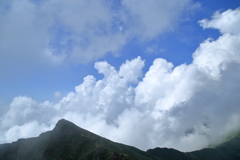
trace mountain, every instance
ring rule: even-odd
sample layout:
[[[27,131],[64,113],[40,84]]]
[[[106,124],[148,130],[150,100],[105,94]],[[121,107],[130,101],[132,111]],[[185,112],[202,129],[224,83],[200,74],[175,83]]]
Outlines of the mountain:
[[[85,130],[68,121],[63,119],[58,122],[53,130],[40,134],[40,136],[35,138],[21,139],[15,142],[0,145],[0,160],[204,160],[202,159],[211,160],[240,160],[240,133],[230,140],[214,148],[204,149],[196,151],[186,153],[178,151],[174,149],[162,148],[149,149],[149,150],[145,152],[133,147],[118,143],[116,143]]]

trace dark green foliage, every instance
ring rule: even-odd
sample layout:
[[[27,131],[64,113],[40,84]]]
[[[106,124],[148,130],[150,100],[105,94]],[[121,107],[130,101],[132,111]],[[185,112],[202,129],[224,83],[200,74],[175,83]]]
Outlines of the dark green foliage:
[[[174,149],[163,148],[159,148],[151,149],[146,152],[140,150],[134,147],[129,146],[113,142],[83,129],[78,127],[72,123],[65,120],[60,120],[52,131],[49,131],[41,134],[39,137],[35,138],[21,139],[13,143],[5,144],[0,145],[0,160],[47,160],[183,160],[203,160],[201,159],[212,160],[216,159],[219,160],[240,160],[240,134],[238,134],[232,139],[225,143],[220,145],[215,148],[209,149],[205,149],[197,151],[185,153],[178,151]]]
[[[157,159],[162,158],[169,160],[180,160],[178,159],[187,160],[191,160],[191,158],[184,153],[174,149],[162,148],[154,148],[156,149],[151,149],[147,150],[147,154],[148,152],[149,154],[154,156],[156,160]]]

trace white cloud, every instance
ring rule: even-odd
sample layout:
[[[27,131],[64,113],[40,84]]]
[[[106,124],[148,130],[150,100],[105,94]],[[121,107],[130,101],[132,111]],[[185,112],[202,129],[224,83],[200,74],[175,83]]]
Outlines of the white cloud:
[[[141,77],[142,77],[142,72],[141,70],[144,66],[144,61],[142,61],[140,57],[137,57],[137,58],[131,61],[128,61],[127,59],[126,63],[121,66],[119,72],[119,76],[123,77],[123,79],[130,82],[134,82],[136,83],[138,82],[138,78]]]
[[[151,54],[158,54],[162,52],[165,52],[166,50],[167,49],[163,49],[159,48],[156,44],[151,46],[150,46],[146,48],[145,52]]]
[[[30,121],[32,122],[28,122],[23,125],[19,126],[17,125],[11,128],[6,132],[4,136],[5,136],[6,140],[9,141],[17,140],[21,138],[29,137],[33,137],[40,134],[40,133],[45,132],[51,129],[53,129],[53,126],[47,126],[44,124],[40,125],[37,121]]]
[[[240,10],[238,7],[235,11],[230,9],[222,13],[218,12],[215,13],[212,20],[206,20],[206,19],[199,21],[200,25],[204,28],[215,28],[220,30],[223,35],[221,36],[215,41],[208,39],[203,43],[200,46],[193,55],[194,59],[194,63],[196,64],[206,72],[214,78],[216,78],[221,75],[219,75],[220,71],[225,69],[227,64],[233,61],[240,62],[240,56],[239,52],[240,46],[239,47],[240,40],[239,38],[240,30],[238,26],[240,25]]]
[[[0,132],[3,135],[0,140],[2,142],[10,141],[23,136],[37,136],[38,132],[33,131],[33,127],[40,126],[40,131],[44,131],[54,125],[58,119],[65,118],[72,121],[78,125],[105,137],[115,141],[133,145],[142,149],[146,149],[156,147],[171,147],[185,151],[189,151],[206,147],[211,143],[217,143],[227,134],[240,128],[239,124],[240,110],[239,106],[240,102],[240,75],[238,74],[240,69],[240,51],[239,47],[240,41],[239,33],[232,32],[229,28],[229,33],[225,33],[216,40],[207,40],[202,43],[193,54],[193,63],[188,65],[184,64],[174,67],[172,63],[160,58],[156,59],[144,76],[142,70],[145,61],[138,57],[132,60],[128,60],[117,70],[105,61],[95,63],[95,67],[104,77],[98,81],[94,76],[90,75],[86,76],[81,84],[75,87],[75,91],[71,92],[57,103],[52,103],[47,101],[43,103],[39,103],[28,97],[22,96],[14,98],[7,113],[0,118],[1,125]],[[221,19],[214,19],[207,22],[212,24],[214,27]],[[224,19],[227,15],[227,11],[218,16]],[[238,9],[229,13],[236,15]],[[236,16],[237,21],[240,19]]]
[[[221,33],[228,33],[234,35],[238,35],[239,37],[240,32],[240,28],[238,27],[240,24],[240,11],[239,13],[240,8],[238,8],[234,10],[230,9],[222,13],[221,14],[218,10],[212,17],[212,20],[202,19],[204,20],[199,21],[199,23],[204,29],[207,28],[214,28],[219,29]]]
[[[239,46],[240,41],[239,36],[233,36],[227,33],[218,38],[216,41],[207,40],[203,43],[200,46],[193,55],[194,60],[193,63],[197,65],[206,73],[214,78],[216,78],[220,76],[220,71],[225,69],[228,63],[233,61],[240,62],[240,58],[239,51],[240,47]]]
[[[36,112],[35,108],[34,107],[38,105],[37,102],[28,97],[16,97],[12,102],[10,105],[10,110],[6,113],[2,119],[1,123],[1,127],[4,128],[22,124],[28,120],[30,119],[31,115],[35,114],[32,112]]]
[[[146,3],[146,1],[140,1],[134,0],[130,1],[126,0],[123,0],[122,3],[125,8],[130,16],[131,21],[130,26],[132,23],[134,27],[130,29],[130,32],[135,34],[140,37],[140,38],[145,40],[146,39],[148,40],[153,38],[167,30],[173,30],[176,24],[177,20],[184,9],[184,8],[188,7],[191,1],[189,0],[184,0],[180,2],[175,0],[162,1],[156,0],[151,0]]]
[[[55,99],[56,98],[60,98],[62,94],[61,93],[60,91],[55,91],[54,94]]]
[[[1,58],[0,60],[1,68],[13,68],[13,71],[19,71],[19,68],[24,68],[21,70],[29,70],[40,65],[46,64],[42,62],[48,61],[51,64],[57,65],[67,63],[73,64],[86,63],[96,60],[110,53],[117,55],[126,44],[133,38],[138,37],[150,39],[155,38],[172,26],[182,12],[182,10],[190,5],[190,0],[185,0],[180,3],[174,0],[170,1],[149,1],[134,3],[136,2],[121,1],[117,7],[119,9],[113,9],[114,2],[105,1],[81,0],[80,1],[74,0],[65,1],[63,0],[52,0],[39,2],[27,0],[17,0],[7,1],[3,0],[0,10],[1,13],[0,18],[0,48]],[[132,23],[132,20],[137,20],[137,22]],[[27,61],[29,63],[22,63]]]
[[[4,13],[0,15],[0,21],[1,25],[0,30],[0,53],[1,59],[0,57],[1,68],[8,68],[14,72],[14,70],[19,70],[19,68],[27,69],[30,65],[32,67],[36,65],[41,56],[42,45],[44,47],[44,42],[48,37],[44,25],[39,25],[37,21],[37,17],[36,13],[35,6],[26,0],[21,0],[19,1],[12,1],[7,8],[2,9],[2,13]],[[26,61],[29,63],[22,63]]]

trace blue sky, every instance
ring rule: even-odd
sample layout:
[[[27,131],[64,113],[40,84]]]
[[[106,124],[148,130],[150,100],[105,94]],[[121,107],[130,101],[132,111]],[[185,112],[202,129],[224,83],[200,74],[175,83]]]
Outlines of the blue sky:
[[[201,26],[199,26],[198,21],[205,18],[211,18],[212,14],[217,10],[223,11],[229,9],[236,9],[239,5],[239,1],[235,0],[229,1],[222,0],[217,3],[210,1],[193,1],[191,5],[197,4],[195,8],[189,11],[185,11],[184,13],[178,13],[179,18],[172,24],[173,30],[167,30],[151,39],[145,41],[141,41],[136,37],[128,41],[118,52],[119,52],[117,56],[115,56],[109,52],[104,53],[104,56],[83,63],[62,65],[58,66],[46,66],[43,64],[37,66],[30,64],[26,67],[21,67],[22,63],[29,63],[28,58],[24,57],[23,58],[17,57],[16,62],[11,62],[10,59],[15,59],[14,55],[6,59],[6,63],[11,63],[3,67],[1,82],[0,87],[2,91],[0,94],[1,98],[0,100],[1,104],[6,105],[10,103],[15,96],[22,95],[30,96],[39,101],[54,100],[54,91],[61,91],[63,96],[73,89],[76,85],[80,84],[85,76],[92,74],[97,77],[101,77],[94,68],[94,62],[98,61],[105,60],[117,68],[126,60],[135,58],[140,56],[147,61],[144,70],[146,72],[154,59],[160,57],[165,59],[175,65],[178,65],[184,63],[191,63],[192,59],[192,54],[201,42],[209,37],[216,38],[219,36],[219,31],[212,29],[203,30]],[[53,30],[54,38],[51,42],[56,49],[62,50],[67,47],[71,47],[71,44],[63,46],[59,45],[58,37],[63,38],[67,32],[61,25],[55,24],[51,29]],[[2,2],[3,8],[8,8],[2,11],[8,12],[9,8],[12,5]],[[156,50],[151,53],[147,53],[147,48],[154,46]],[[121,5],[120,2],[116,2],[117,9]],[[152,22],[155,23],[161,23],[161,19],[159,22]],[[40,1],[36,1],[39,6]],[[6,36],[15,36],[10,34]],[[35,1],[31,1],[33,4]]]
[[[234,122],[231,127],[230,122],[238,120],[238,111],[237,106],[239,93],[237,84],[238,78],[239,52],[236,48],[239,38],[239,0],[200,1],[194,0],[184,0],[180,2],[176,0],[158,0],[144,1],[131,0],[101,1],[73,0],[67,1],[59,0],[2,0],[0,5],[0,116],[2,138],[0,142],[7,142],[22,137],[36,136],[39,132],[51,129],[59,118],[66,118],[83,127],[113,140],[132,145],[144,149],[156,146],[167,146],[186,151],[200,148],[219,141],[226,134],[237,128]],[[232,111],[225,115],[225,121],[221,122],[228,130],[213,137],[219,129],[220,122],[215,113],[219,111],[213,104],[218,105],[217,98],[224,96],[220,110],[232,103]],[[180,128],[176,125],[177,121],[184,123],[195,117],[184,118],[189,113],[197,112],[196,108],[189,109],[189,106],[198,106],[201,101],[206,102],[205,107],[199,106],[202,110],[192,124],[187,124]],[[117,132],[131,135],[131,126],[137,126],[136,130],[143,133],[136,137],[145,137],[150,142],[139,142],[130,136],[113,136]],[[145,117],[144,125],[136,125],[132,118],[135,114],[136,119]],[[190,149],[186,146],[196,138],[203,141]],[[168,135],[170,140],[160,144],[154,141],[161,140]],[[37,127],[41,128],[38,132],[34,132],[31,128]],[[169,127],[159,128],[160,122]],[[228,86],[230,79],[224,76],[231,77],[232,86]],[[209,102],[209,97],[215,97],[215,101]],[[208,135],[211,139],[206,139],[201,133]],[[226,92],[221,91],[220,86],[225,87]],[[162,131],[162,138],[156,135]],[[107,129],[111,130],[108,134],[103,131]],[[199,125],[208,123],[209,127]],[[149,129],[152,133],[141,131]],[[235,98],[228,96],[235,94]],[[194,132],[188,133],[188,129]],[[178,137],[182,142],[177,141]]]

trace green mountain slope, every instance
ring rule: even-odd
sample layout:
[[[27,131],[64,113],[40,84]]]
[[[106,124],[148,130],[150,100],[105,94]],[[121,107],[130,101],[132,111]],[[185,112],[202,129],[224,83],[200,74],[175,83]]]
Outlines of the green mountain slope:
[[[41,134],[38,138],[21,139],[16,142],[10,144],[6,144],[0,145],[0,160],[17,160],[15,159],[24,160],[56,160],[60,159],[65,160],[75,160],[82,159],[80,160],[96,159],[100,160],[111,159],[117,160],[124,159],[149,159],[149,155],[147,153],[140,150],[136,148],[117,143],[111,141],[96,135],[90,132],[78,127],[72,123],[65,120],[60,120],[52,131]]]
[[[201,159],[208,160],[240,160],[240,132],[237,134],[228,141],[215,147],[216,148],[211,148],[203,149],[198,151],[194,151],[186,154],[198,160],[203,160]]]
[[[151,149],[145,152],[133,147],[113,142],[107,139],[101,137],[88,131],[78,127],[74,124],[68,121],[64,120],[60,120],[52,131],[50,131],[43,133],[38,137],[34,138],[22,139],[12,143],[4,144],[0,145],[0,160],[70,160],[195,160],[209,159],[214,160],[214,159],[223,160],[225,159],[230,160],[240,160],[240,134],[239,134],[229,141],[225,143],[220,145],[213,149],[205,149],[197,151],[185,153],[172,149],[163,148],[159,148]]]

